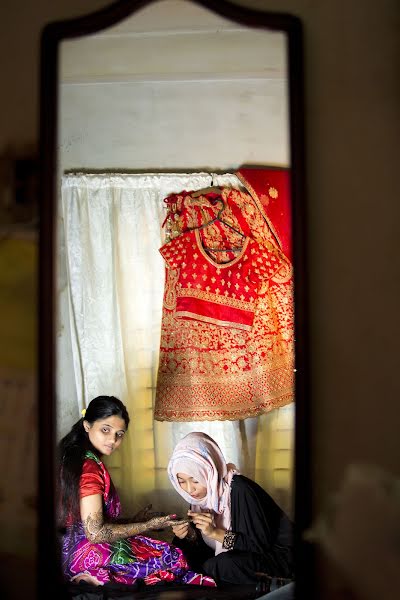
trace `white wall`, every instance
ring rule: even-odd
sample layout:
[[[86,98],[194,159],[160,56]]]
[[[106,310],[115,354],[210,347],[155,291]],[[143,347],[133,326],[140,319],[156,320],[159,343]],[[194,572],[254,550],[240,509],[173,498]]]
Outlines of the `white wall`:
[[[174,170],[232,170],[244,164],[272,164],[284,166],[289,164],[287,100],[286,40],[283,33],[250,30],[212,14],[201,7],[177,0],[166,0],[141,11],[114,27],[87,38],[63,42],[61,54],[60,131],[60,169]]]

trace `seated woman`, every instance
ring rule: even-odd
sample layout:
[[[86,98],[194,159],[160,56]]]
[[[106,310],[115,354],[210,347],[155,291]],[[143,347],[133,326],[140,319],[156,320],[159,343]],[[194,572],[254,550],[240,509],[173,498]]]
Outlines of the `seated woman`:
[[[175,537],[172,542],[183,549],[191,565],[214,579],[219,584],[249,584],[274,578],[282,579],[283,584],[293,578],[292,524],[287,516],[274,501],[258,484],[239,473],[234,465],[227,464],[220,449],[215,441],[204,433],[194,432],[185,436],[177,445],[168,464],[168,475],[176,491],[191,505],[188,514],[191,522],[172,524]]]
[[[83,417],[73,425],[72,429],[59,443],[60,475],[59,481],[60,521],[65,530],[62,540],[62,567],[66,580],[78,582],[82,580],[97,585],[112,583],[132,584],[140,578],[150,585],[164,580],[190,584],[216,585],[213,579],[191,571],[181,550],[165,542],[143,536],[144,531],[165,528],[173,524],[175,515],[155,516],[144,522],[118,523],[117,519],[120,513],[120,501],[109,474],[101,459],[103,455],[109,456],[120,446],[129,425],[129,416],[126,408],[120,400],[112,396],[99,396],[91,401]]]

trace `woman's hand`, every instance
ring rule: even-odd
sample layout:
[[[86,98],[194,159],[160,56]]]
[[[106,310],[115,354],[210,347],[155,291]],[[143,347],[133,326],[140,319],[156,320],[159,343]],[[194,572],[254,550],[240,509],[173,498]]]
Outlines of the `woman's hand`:
[[[178,523],[175,518],[176,514],[171,515],[161,516],[151,518],[146,524],[148,529],[153,530],[161,530],[174,525]]]
[[[188,514],[192,519],[193,524],[205,535],[212,538],[215,531],[214,517],[212,513],[204,512],[200,512],[200,513],[192,511],[188,511]]]
[[[174,534],[174,535],[180,539],[184,539],[188,535],[189,529],[189,522],[187,521],[181,521],[174,523],[172,526],[172,530]]]
[[[218,541],[223,542],[225,533],[225,530],[216,527],[214,521],[214,514],[209,512],[194,512],[189,510],[188,513],[189,517],[191,517],[193,523],[202,533],[204,535]]]

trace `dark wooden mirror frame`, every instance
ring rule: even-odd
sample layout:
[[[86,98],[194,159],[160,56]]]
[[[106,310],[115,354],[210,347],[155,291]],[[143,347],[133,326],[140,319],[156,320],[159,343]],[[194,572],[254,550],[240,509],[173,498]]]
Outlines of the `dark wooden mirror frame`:
[[[43,30],[41,41],[40,122],[40,197],[39,281],[38,418],[39,437],[38,460],[38,500],[37,589],[39,598],[48,590],[53,598],[66,597],[61,575],[59,545],[56,526],[55,484],[56,478],[56,445],[55,350],[56,346],[55,323],[55,236],[57,165],[58,73],[59,46],[62,41],[94,33],[116,24],[155,0],[118,0],[109,6],[89,15],[69,20],[49,23]],[[223,0],[190,0],[234,22],[256,28],[281,31],[288,35],[288,64],[292,226],[295,308],[295,391],[296,397],[295,432],[294,493],[296,599],[310,600],[314,595],[314,565],[312,548],[303,540],[303,532],[309,527],[312,517],[310,395],[308,358],[308,324],[305,183],[302,24],[298,18],[289,14],[254,10]]]

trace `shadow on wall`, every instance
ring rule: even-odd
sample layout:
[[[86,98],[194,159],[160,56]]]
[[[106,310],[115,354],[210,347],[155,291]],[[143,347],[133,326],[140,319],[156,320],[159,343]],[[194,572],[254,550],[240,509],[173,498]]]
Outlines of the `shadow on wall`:
[[[37,467],[36,336],[37,319],[36,313],[37,259],[37,200],[36,185],[37,165],[35,160],[16,161],[0,158],[0,385],[0,422],[0,468],[3,475],[0,491],[0,596],[11,600],[24,597],[30,598],[35,587],[37,510],[36,501],[37,490],[36,471]]]

